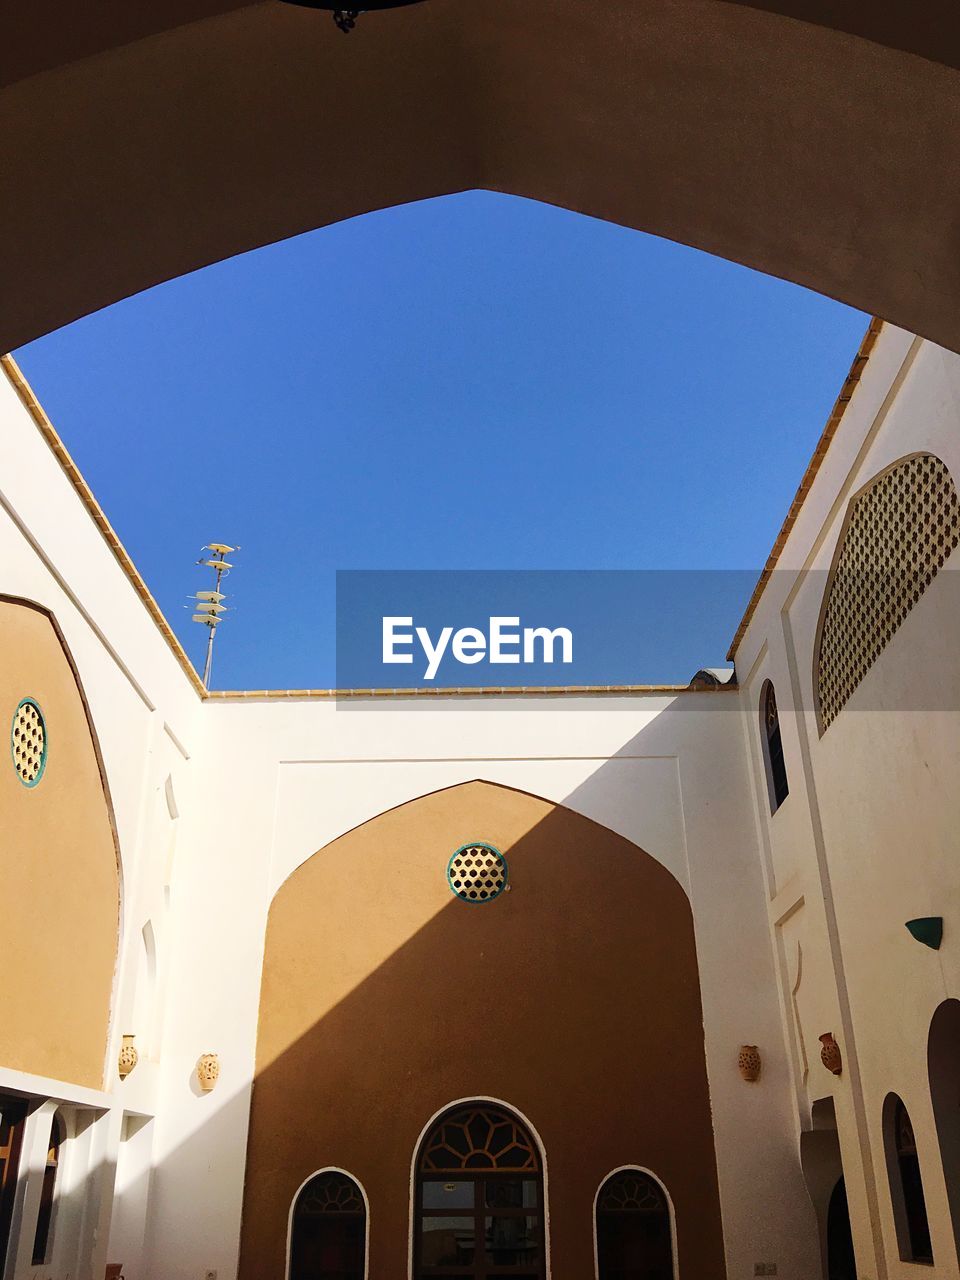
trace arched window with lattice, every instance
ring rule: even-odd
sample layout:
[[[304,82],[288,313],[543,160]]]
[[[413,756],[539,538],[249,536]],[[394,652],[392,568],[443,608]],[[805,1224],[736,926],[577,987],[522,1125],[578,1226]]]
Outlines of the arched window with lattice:
[[[960,495],[946,465],[932,454],[920,453],[901,459],[876,476],[851,500],[828,579],[819,622],[814,661],[814,689],[821,733],[827,730],[960,542]]]
[[[292,1208],[289,1280],[366,1280],[367,1208],[363,1192],[355,1180],[341,1170],[328,1169],[315,1174],[301,1189]]]
[[[479,1102],[456,1107],[432,1125],[418,1152],[414,1242],[416,1280],[452,1275],[491,1278],[501,1275],[540,1280],[546,1276],[542,1162],[539,1149],[526,1124],[500,1105]]]
[[[896,1094],[889,1094],[885,1100],[883,1117],[884,1143],[893,1211],[900,1254],[902,1261],[928,1263],[933,1263],[932,1245],[917,1146],[911,1120],[905,1104]]]
[[[669,1204],[663,1187],[651,1174],[637,1168],[624,1168],[610,1175],[599,1189],[596,1205],[597,1280],[673,1280],[675,1273],[673,1234]]]

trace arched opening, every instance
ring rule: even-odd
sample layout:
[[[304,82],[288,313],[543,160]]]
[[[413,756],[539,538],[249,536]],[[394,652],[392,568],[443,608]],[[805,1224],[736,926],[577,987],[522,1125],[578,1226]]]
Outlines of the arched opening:
[[[364,1195],[358,1183],[341,1170],[328,1169],[315,1174],[299,1191],[292,1210],[288,1280],[366,1280],[367,1209]]]
[[[422,1143],[452,1109],[490,1105],[505,1111],[534,1139],[537,1167],[511,1176],[544,1180],[543,1201],[503,1206],[525,1219],[550,1202],[536,1228],[568,1275],[591,1276],[595,1265],[593,1203],[602,1176],[623,1164],[624,1152],[643,1153],[646,1166],[661,1172],[679,1221],[697,1222],[684,1239],[684,1267],[711,1276],[722,1272],[723,1253],[695,942],[689,901],[674,875],[635,844],[564,806],[500,785],[475,779],[412,799],[353,828],[299,865],[273,898],[267,927],[242,1226],[240,1280],[284,1274],[292,1194],[316,1168],[306,1149],[335,1153],[339,1167],[357,1171],[375,1204],[369,1245],[378,1274],[419,1277],[422,1217],[469,1217],[475,1243],[499,1206],[471,1202],[446,1215],[423,1212]],[[496,847],[509,865],[510,891],[483,905],[469,905],[450,892],[448,861],[467,839]],[[547,1265],[526,1240],[512,1242],[519,1276],[539,1277]],[[404,883],[386,919],[379,885]],[[434,1170],[442,1184],[463,1182],[462,1169]],[[656,1046],[671,1044],[671,1072],[664,1074]],[[622,1107],[625,1096],[643,1096],[643,1107]],[[603,1088],[581,1091],[583,1080],[603,1080]],[[564,1176],[548,1177],[546,1152],[554,1163]],[[603,947],[597,952],[598,920],[604,921]],[[390,1071],[371,1074],[371,1064],[385,1062]],[[644,926],[638,930],[636,903],[642,901]],[[563,935],[562,947],[537,943]]]
[[[827,1217],[827,1249],[828,1259],[827,1280],[857,1280],[856,1265],[845,1182],[842,1176],[836,1184],[830,1198]]]
[[[789,791],[776,696],[772,682],[768,680],[763,685],[760,702],[761,736],[771,815],[776,812],[788,795]]]
[[[608,19],[587,17],[581,0],[510,0],[504,5],[436,1],[379,15],[346,48],[328,16],[293,5],[230,0],[183,0],[161,17],[119,3],[81,20],[46,2],[5,37],[8,131],[2,176],[4,302],[0,348],[11,349],[123,296],[265,243],[379,208],[480,185],[565,205],[699,247],[845,300],[955,348],[959,343],[949,199],[937,177],[952,164],[960,38],[954,4],[936,0],[935,16],[919,23],[893,5],[827,5],[808,0],[617,5]],[[335,118],[345,100],[364,104],[364,146],[344,148],[338,130],[304,130],[299,122]],[[871,244],[872,253],[841,252],[838,245]],[[17,193],[35,192],[42,218]],[[648,180],[667,171],[680,175],[673,183]],[[884,164],[861,164],[871,154],[884,155]]]
[[[636,1168],[626,1168],[611,1174],[599,1189],[596,1206],[597,1280],[673,1280],[675,1269],[673,1230],[670,1208],[664,1189],[651,1174]]]
[[[415,1278],[422,1280],[454,1274],[465,1277],[514,1276],[534,1280],[547,1276],[543,1210],[543,1170],[539,1147],[529,1130],[517,1117],[498,1104],[479,1102],[459,1105],[439,1119],[428,1132],[418,1152],[414,1228]]]
[[[0,769],[0,808],[4,823],[4,846],[0,854],[0,893],[4,902],[16,905],[6,913],[2,930],[5,960],[4,983],[0,987],[3,1067],[95,1088],[102,1086],[116,969],[122,891],[119,849],[110,793],[94,725],[75,663],[53,615],[43,605],[0,594],[0,704],[13,713],[23,702],[43,709],[43,767],[27,764],[26,779],[16,767],[16,756],[7,746],[9,767]]]
[[[916,453],[900,459],[876,475],[851,498],[834,554],[820,613],[814,650],[814,694],[821,735],[825,733],[860,685],[960,543],[960,495],[946,463],[931,453]]]
[[[43,1178],[40,1204],[32,1254],[32,1266],[42,1266],[47,1262],[50,1250],[60,1152],[64,1134],[62,1121],[59,1115],[55,1114],[52,1118],[51,1130]]]
[[[900,1255],[903,1261],[933,1264],[933,1254],[920,1166],[912,1122],[903,1101],[895,1094],[888,1094],[884,1104],[884,1140],[891,1196]]]
[[[960,1001],[951,999],[943,1002],[937,1009],[931,1022],[928,1040],[928,1065],[929,1083],[942,1165],[946,1186],[955,1241],[960,1252]]]

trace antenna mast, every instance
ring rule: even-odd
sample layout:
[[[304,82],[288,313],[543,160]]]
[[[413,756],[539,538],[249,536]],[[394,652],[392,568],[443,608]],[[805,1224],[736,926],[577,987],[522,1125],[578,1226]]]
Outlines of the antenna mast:
[[[221,543],[211,543],[204,546],[203,551],[211,553],[210,558],[203,558],[197,561],[198,565],[211,568],[214,573],[214,590],[198,591],[191,599],[196,600],[192,621],[207,626],[208,634],[203,679],[204,687],[209,688],[212,669],[213,647],[217,628],[227,608],[222,602],[228,597],[220,590],[222,578],[235,567],[224,558],[240,548]]]

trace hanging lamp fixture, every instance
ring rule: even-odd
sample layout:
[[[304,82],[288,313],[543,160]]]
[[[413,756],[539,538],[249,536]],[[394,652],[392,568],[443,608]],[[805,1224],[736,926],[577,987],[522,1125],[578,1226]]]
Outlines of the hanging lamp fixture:
[[[365,12],[391,9],[422,2],[419,0],[364,0],[363,8],[351,8],[343,6],[342,3],[330,3],[325,0],[285,0],[285,2],[308,8],[324,10],[332,13],[335,24],[343,32],[347,34],[355,28],[358,17]]]

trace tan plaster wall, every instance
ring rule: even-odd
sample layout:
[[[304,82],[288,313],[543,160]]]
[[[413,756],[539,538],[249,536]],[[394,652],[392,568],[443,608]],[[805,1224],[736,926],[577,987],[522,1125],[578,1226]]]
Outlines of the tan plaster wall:
[[[300,1183],[319,1167],[338,1164],[361,1180],[371,1201],[371,1276],[391,1280],[407,1276],[410,1163],[421,1129],[435,1112],[459,1097],[498,1097],[527,1115],[545,1143],[554,1280],[583,1280],[593,1274],[592,1207],[596,1188],[612,1167],[640,1163],[661,1177],[675,1203],[682,1274],[722,1277],[724,1264],[694,936],[688,900],[671,874],[628,841],[568,810],[503,787],[473,782],[415,800],[370,821],[321,850],[286,881],[272,903],[267,934],[241,1248],[241,1276],[248,1280],[282,1276],[289,1206]],[[453,898],[445,882],[445,862],[457,847],[470,840],[488,840],[507,855],[512,889],[491,905],[471,908]]]
[[[96,750],[81,692],[68,657],[50,617],[35,607],[0,599],[0,951],[3,979],[0,983],[0,1065],[94,1088],[102,1085],[118,938],[119,880],[115,840]],[[35,788],[24,787],[13,768],[9,744],[11,721],[21,698],[32,696],[42,709],[48,733],[48,756],[44,776]]]

